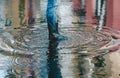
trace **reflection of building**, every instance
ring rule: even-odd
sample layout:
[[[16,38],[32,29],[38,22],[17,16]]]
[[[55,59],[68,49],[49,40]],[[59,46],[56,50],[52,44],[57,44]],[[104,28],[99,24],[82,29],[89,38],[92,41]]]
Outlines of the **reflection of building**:
[[[5,2],[6,12],[6,19],[8,19],[12,21],[12,27],[19,27],[21,23],[21,19],[22,21],[25,15],[24,14],[25,7],[24,4],[25,6],[25,1],[23,0],[8,0],[10,1],[6,0]]]
[[[18,27],[19,25],[20,20],[19,17],[19,0],[11,0],[10,6],[12,6],[7,8],[11,9],[11,14],[13,21],[13,25],[12,23],[13,27]],[[9,13],[9,12],[8,11],[8,13]]]
[[[5,24],[5,20],[4,9],[2,8],[4,8],[3,4],[3,0],[0,0],[0,28],[3,28]]]
[[[12,26],[15,27],[23,26],[27,24],[28,22],[29,15],[30,17],[32,15],[33,17],[33,14],[31,14],[33,10],[31,10],[31,5],[28,5],[31,3],[27,0],[11,0],[9,1],[5,1],[5,5],[7,6],[6,9],[7,7],[6,14],[6,18],[10,19],[11,17],[12,19]]]
[[[120,23],[120,10],[119,6],[120,4],[120,0],[107,0],[107,18],[106,25],[115,29],[119,29],[120,31],[120,25],[119,27]]]
[[[105,1],[106,1],[105,6],[106,4],[105,8],[106,12],[105,10],[105,14],[103,18],[104,18],[103,25],[105,25],[111,27],[115,29],[119,29],[120,31],[120,26],[119,28],[120,22],[119,23],[120,17],[120,11],[118,5],[119,7],[120,0],[72,0],[73,2],[73,7],[76,12],[76,10],[78,11],[82,11],[80,10],[84,8],[85,11],[84,12],[86,16],[85,19],[86,17],[86,23],[89,24],[98,24],[98,20],[102,19],[101,18],[100,16],[102,16],[102,9],[104,2]]]
[[[25,5],[25,0],[19,0],[19,13],[20,25],[23,25],[24,24],[23,21],[25,17],[25,12],[26,6],[25,8],[26,3]],[[28,0],[26,0],[26,1],[27,1]]]
[[[31,0],[11,0],[7,1],[7,0],[5,2],[5,9],[6,7],[5,12],[6,17],[7,21],[8,19],[12,21],[12,25],[13,27],[26,26],[27,24],[27,27],[29,22],[29,24],[34,23],[35,14],[34,11],[36,7],[35,6],[37,6],[38,8],[36,9],[38,10],[40,9],[37,9],[41,7],[38,7],[38,5],[41,6],[39,5],[40,1],[35,0],[37,1]],[[36,1],[36,5],[35,4]]]
[[[119,7],[120,0],[106,0],[106,19],[104,19],[104,22],[106,20],[106,24],[104,25],[111,27],[115,29],[119,29],[120,31],[120,26],[119,28],[120,22],[119,23],[120,17],[120,11],[118,5]],[[105,0],[86,0],[86,22],[87,24],[91,24],[97,22],[95,21],[96,17],[95,19],[96,14],[98,15],[96,16],[100,16],[101,14],[100,10],[101,12],[100,8],[101,10],[103,2]],[[95,15],[95,7],[97,10],[97,12]],[[97,6],[94,6],[95,5]]]
[[[73,2],[73,6],[74,10],[80,10],[81,9],[80,5],[81,7],[81,0],[72,0]]]

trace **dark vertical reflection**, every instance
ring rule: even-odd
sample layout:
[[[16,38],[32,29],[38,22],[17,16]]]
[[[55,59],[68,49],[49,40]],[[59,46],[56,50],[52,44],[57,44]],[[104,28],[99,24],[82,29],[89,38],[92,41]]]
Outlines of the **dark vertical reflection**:
[[[72,5],[73,3],[72,8],[73,6],[73,11],[74,17],[76,21],[72,22],[74,24],[85,24],[85,12],[86,14],[85,9],[85,0],[72,0]]]
[[[34,12],[35,4],[34,6],[35,1],[33,0],[19,0],[19,13],[20,25],[22,26],[26,26],[26,25],[29,27],[33,27],[33,25],[35,22]],[[27,24],[28,24],[29,25],[27,25]]]
[[[13,21],[11,15],[12,10],[11,7],[11,0],[3,0],[4,2],[4,15],[2,15],[6,17],[4,18],[5,20],[5,25],[3,25],[7,27],[8,26],[12,26]]]
[[[48,61],[48,65],[49,71],[48,78],[62,78],[61,73],[59,62],[58,52],[57,47],[59,43],[58,41],[50,41],[49,44],[49,48]]]
[[[20,21],[20,25],[23,25],[23,21],[25,17],[24,10],[25,12],[25,0],[19,0],[19,15]]]
[[[76,74],[76,77],[75,78],[92,78],[93,63],[91,62],[91,59],[86,57],[87,56],[81,55],[80,56],[78,55],[78,58],[73,59],[76,60],[77,65],[75,66],[76,69],[78,69],[77,72],[75,73]],[[78,74],[78,76],[77,75]],[[75,72],[75,71],[74,72]],[[77,73],[77,74],[76,73]]]
[[[80,73],[80,77],[82,78],[86,78],[86,74],[88,73],[86,68],[87,68],[85,64],[86,62],[85,58],[81,56],[79,59],[79,67],[78,68]]]
[[[28,24],[29,26],[27,27],[33,27],[34,22],[35,23],[34,10],[34,2],[36,1],[32,0],[29,0],[28,4],[29,2],[28,7]]]
[[[108,69],[106,69],[107,67],[105,63],[105,59],[103,55],[100,55],[100,56],[94,57],[93,60],[94,60],[94,71],[92,75],[93,78],[109,78],[111,73],[110,73],[111,71],[107,71]],[[110,68],[109,68],[110,69]]]

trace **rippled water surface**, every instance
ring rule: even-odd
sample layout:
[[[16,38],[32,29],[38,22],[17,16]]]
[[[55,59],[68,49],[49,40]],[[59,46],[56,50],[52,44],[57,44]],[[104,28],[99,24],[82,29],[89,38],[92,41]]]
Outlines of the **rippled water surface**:
[[[0,78],[108,78],[113,75],[111,73],[115,71],[109,68],[113,67],[110,63],[112,59],[112,54],[111,56],[105,55],[107,56],[101,55],[96,57],[92,57],[95,55],[94,52],[95,50],[100,48],[104,45],[109,43],[111,39],[110,38],[109,36],[104,34],[100,32],[97,32],[94,27],[88,26],[81,24],[73,24],[74,21],[79,21],[79,16],[75,16],[72,9],[72,2],[70,1],[66,1],[60,2],[59,11],[58,16],[59,14],[59,20],[60,33],[68,37],[68,40],[60,41],[49,41],[48,38],[48,34],[47,25],[45,17],[46,1],[44,0],[40,2],[40,0],[0,0]],[[82,22],[84,22],[84,16],[80,16],[82,17]],[[118,74],[115,75],[119,75],[120,73]]]

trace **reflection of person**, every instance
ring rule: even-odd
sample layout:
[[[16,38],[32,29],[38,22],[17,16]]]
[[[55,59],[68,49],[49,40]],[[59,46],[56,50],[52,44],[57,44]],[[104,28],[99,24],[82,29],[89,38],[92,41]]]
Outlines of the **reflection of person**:
[[[53,41],[50,40],[49,45],[49,49],[48,47],[49,51],[48,58],[48,63],[49,71],[48,78],[62,78],[61,71],[60,66],[59,68],[60,65],[59,64],[58,51],[57,47],[59,43],[59,42],[55,40]]]
[[[65,39],[65,37],[59,34],[58,30],[58,26],[57,15],[57,10],[58,4],[57,0],[48,0],[47,7],[46,15],[47,19],[48,27],[49,35],[49,39],[52,40],[52,39],[57,40],[61,40]]]

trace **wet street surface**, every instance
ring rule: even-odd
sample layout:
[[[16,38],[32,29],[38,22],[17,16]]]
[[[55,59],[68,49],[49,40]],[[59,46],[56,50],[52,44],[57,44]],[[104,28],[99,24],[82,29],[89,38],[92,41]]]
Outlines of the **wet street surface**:
[[[108,54],[107,50],[105,49],[101,50],[102,47],[108,44],[110,44],[111,40],[112,40],[110,36],[107,35],[102,32],[96,31],[95,27],[83,24],[75,23],[78,22],[82,22],[80,21],[81,19],[83,23],[84,21],[84,16],[76,16],[72,8],[72,2],[70,1],[66,1],[60,2],[60,5],[58,9],[59,23],[59,28],[60,33],[68,38],[67,40],[59,41],[50,41],[49,42],[47,25],[45,16],[46,4],[47,4],[45,0],[44,0],[40,2],[40,0],[0,0],[0,33],[0,78],[119,78],[120,76],[120,64],[118,59],[120,59],[120,55],[119,52],[116,52]]]

